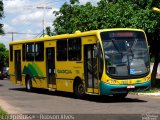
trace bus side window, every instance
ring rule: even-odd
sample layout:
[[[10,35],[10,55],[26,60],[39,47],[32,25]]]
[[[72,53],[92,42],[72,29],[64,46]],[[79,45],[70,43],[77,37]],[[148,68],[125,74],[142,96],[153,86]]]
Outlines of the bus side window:
[[[29,61],[34,61],[34,43],[30,43],[26,44],[26,60]]]
[[[26,57],[26,47],[24,43],[22,46],[22,57],[23,55],[22,60],[25,61]]]
[[[81,59],[81,38],[71,38],[73,39],[69,39],[68,42],[68,59],[71,61],[80,61]]]
[[[67,40],[58,40],[57,43],[57,61],[67,61]]]
[[[44,43],[42,42],[37,42],[39,43],[35,43],[35,61],[44,61]]]
[[[13,45],[10,45],[10,61],[13,61]]]

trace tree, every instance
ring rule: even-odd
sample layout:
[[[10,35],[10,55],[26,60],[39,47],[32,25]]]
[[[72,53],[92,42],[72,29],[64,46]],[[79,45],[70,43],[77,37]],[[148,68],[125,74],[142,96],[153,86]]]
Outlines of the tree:
[[[9,66],[8,62],[9,58],[8,54],[9,56],[9,51],[8,51],[3,43],[0,43],[0,69],[1,71],[2,67],[7,66]]]
[[[71,0],[70,3],[71,4],[64,3],[60,9],[59,11],[54,11],[55,16],[57,16],[53,24],[55,29],[55,31],[57,34],[72,33],[76,31],[77,30],[84,31],[92,29],[97,29],[96,18],[96,7],[92,6],[89,2],[84,5],[79,5],[78,3],[80,2],[77,0]]]
[[[160,50],[158,46],[156,45],[159,45],[159,38],[158,34],[155,30],[159,28],[160,24],[160,15],[156,14],[152,11],[152,7],[156,7],[160,6],[160,1],[158,0],[100,0],[97,5],[98,6],[94,6],[90,3],[89,2],[84,5],[80,5],[78,0],[70,0],[70,3],[64,3],[61,7],[59,11],[53,12],[56,16],[56,18],[53,24],[55,29],[55,33],[59,34],[66,33],[72,33],[76,31],[77,30],[84,31],[96,29],[113,28],[139,28],[145,30],[145,31],[147,35],[149,44],[151,49],[150,48],[150,53],[154,58],[155,65],[152,74],[153,87],[155,84],[155,73],[157,69],[159,61],[160,61]],[[153,49],[158,48],[155,50]]]
[[[0,19],[2,19],[3,15],[3,3],[4,2],[0,1]],[[0,35],[3,34],[4,34],[3,28],[3,24],[0,23]]]
[[[50,30],[52,29],[50,27],[46,27],[46,33],[48,36],[52,36],[56,34]]]
[[[68,33],[72,33],[76,31],[76,30],[87,31],[85,30],[101,29],[105,28],[124,27],[139,28],[144,29],[147,33],[151,33],[154,34],[156,28],[160,25],[159,21],[160,17],[153,13],[152,10],[153,5],[157,5],[160,4],[160,0],[158,3],[156,0],[101,0],[96,7],[94,6],[89,2],[84,5],[78,5],[79,1],[77,0],[71,0],[69,4],[68,3],[64,3],[60,9],[59,11],[54,11],[54,15],[55,14],[57,18],[55,20],[53,24],[55,29],[56,34]]]

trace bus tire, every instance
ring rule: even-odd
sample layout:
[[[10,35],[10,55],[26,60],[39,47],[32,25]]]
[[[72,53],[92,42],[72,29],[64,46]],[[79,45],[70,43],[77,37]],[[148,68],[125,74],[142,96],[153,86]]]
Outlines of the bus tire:
[[[119,99],[123,99],[128,95],[128,91],[127,93],[121,93],[112,95],[114,96],[114,98]]]
[[[33,90],[31,78],[29,77],[27,77],[26,80],[26,89],[29,93],[30,92]]]
[[[83,82],[77,82],[74,87],[74,92],[76,97],[79,98],[83,98],[85,95],[85,88]]]

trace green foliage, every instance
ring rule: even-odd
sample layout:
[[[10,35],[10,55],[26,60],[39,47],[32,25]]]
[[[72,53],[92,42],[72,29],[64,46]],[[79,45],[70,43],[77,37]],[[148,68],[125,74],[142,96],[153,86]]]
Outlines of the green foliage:
[[[79,3],[79,0],[70,0],[71,5],[72,4]]]
[[[46,33],[48,36],[52,36],[56,34],[50,30],[52,29],[50,27],[46,27]]]
[[[57,17],[54,22],[53,24],[55,29],[55,31],[57,34],[68,33],[72,33],[76,31],[77,30],[84,31],[98,28],[97,25],[96,20],[97,22],[96,15],[97,17],[96,13],[97,13],[96,7],[92,6],[89,2],[84,5],[80,5],[76,4],[80,1],[75,0],[77,1],[72,2],[72,4],[70,4],[64,3],[60,9],[59,11],[54,11],[54,13]]]
[[[0,71],[2,67],[9,66],[8,64],[9,60],[8,62],[9,59],[9,55],[8,57],[9,54],[9,51],[8,51],[3,43],[0,43]]]
[[[117,0],[117,2],[111,2],[107,3],[106,0],[101,0],[98,4],[99,11],[103,11],[100,16],[101,22],[100,28],[111,28],[120,27],[125,28],[123,27],[134,28],[139,28],[143,29],[148,33],[154,33],[155,29],[158,25],[158,21],[160,20],[160,17],[156,15],[152,12],[152,7],[150,1],[146,2],[144,1],[146,0]]]
[[[4,2],[0,1],[0,19],[2,19],[3,15],[3,3]],[[3,34],[4,34],[3,28],[3,24],[0,23],[0,35]]]
[[[11,120],[9,115],[6,113],[8,112],[6,112],[1,108],[0,107],[0,112],[1,120]]]
[[[77,30],[84,31],[96,29],[111,28],[122,28],[126,27],[133,28],[139,28],[143,29],[148,33],[154,33],[156,27],[157,28],[160,24],[160,15],[158,15],[152,12],[152,7],[156,5],[160,5],[160,0],[159,2],[155,0],[101,0],[99,1],[97,6],[94,6],[90,3],[89,2],[84,5],[78,5],[79,1],[77,0],[70,0],[70,3],[64,3],[61,7],[59,11],[53,11],[56,16],[56,18],[53,24],[55,29],[56,34],[68,33],[72,33],[76,31]]]

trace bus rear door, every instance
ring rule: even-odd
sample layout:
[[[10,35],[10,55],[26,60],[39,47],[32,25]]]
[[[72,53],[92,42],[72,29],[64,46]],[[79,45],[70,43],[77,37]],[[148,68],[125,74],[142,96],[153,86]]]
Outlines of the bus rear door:
[[[22,82],[22,77],[21,73],[22,75],[21,70],[21,50],[16,50],[14,51],[15,53],[14,59],[15,63],[15,73],[16,83],[19,84]]]
[[[55,47],[48,47],[50,48],[46,48],[46,72],[47,82],[48,88],[52,88],[50,89],[55,88],[57,87],[55,87],[56,85],[55,70]]]

